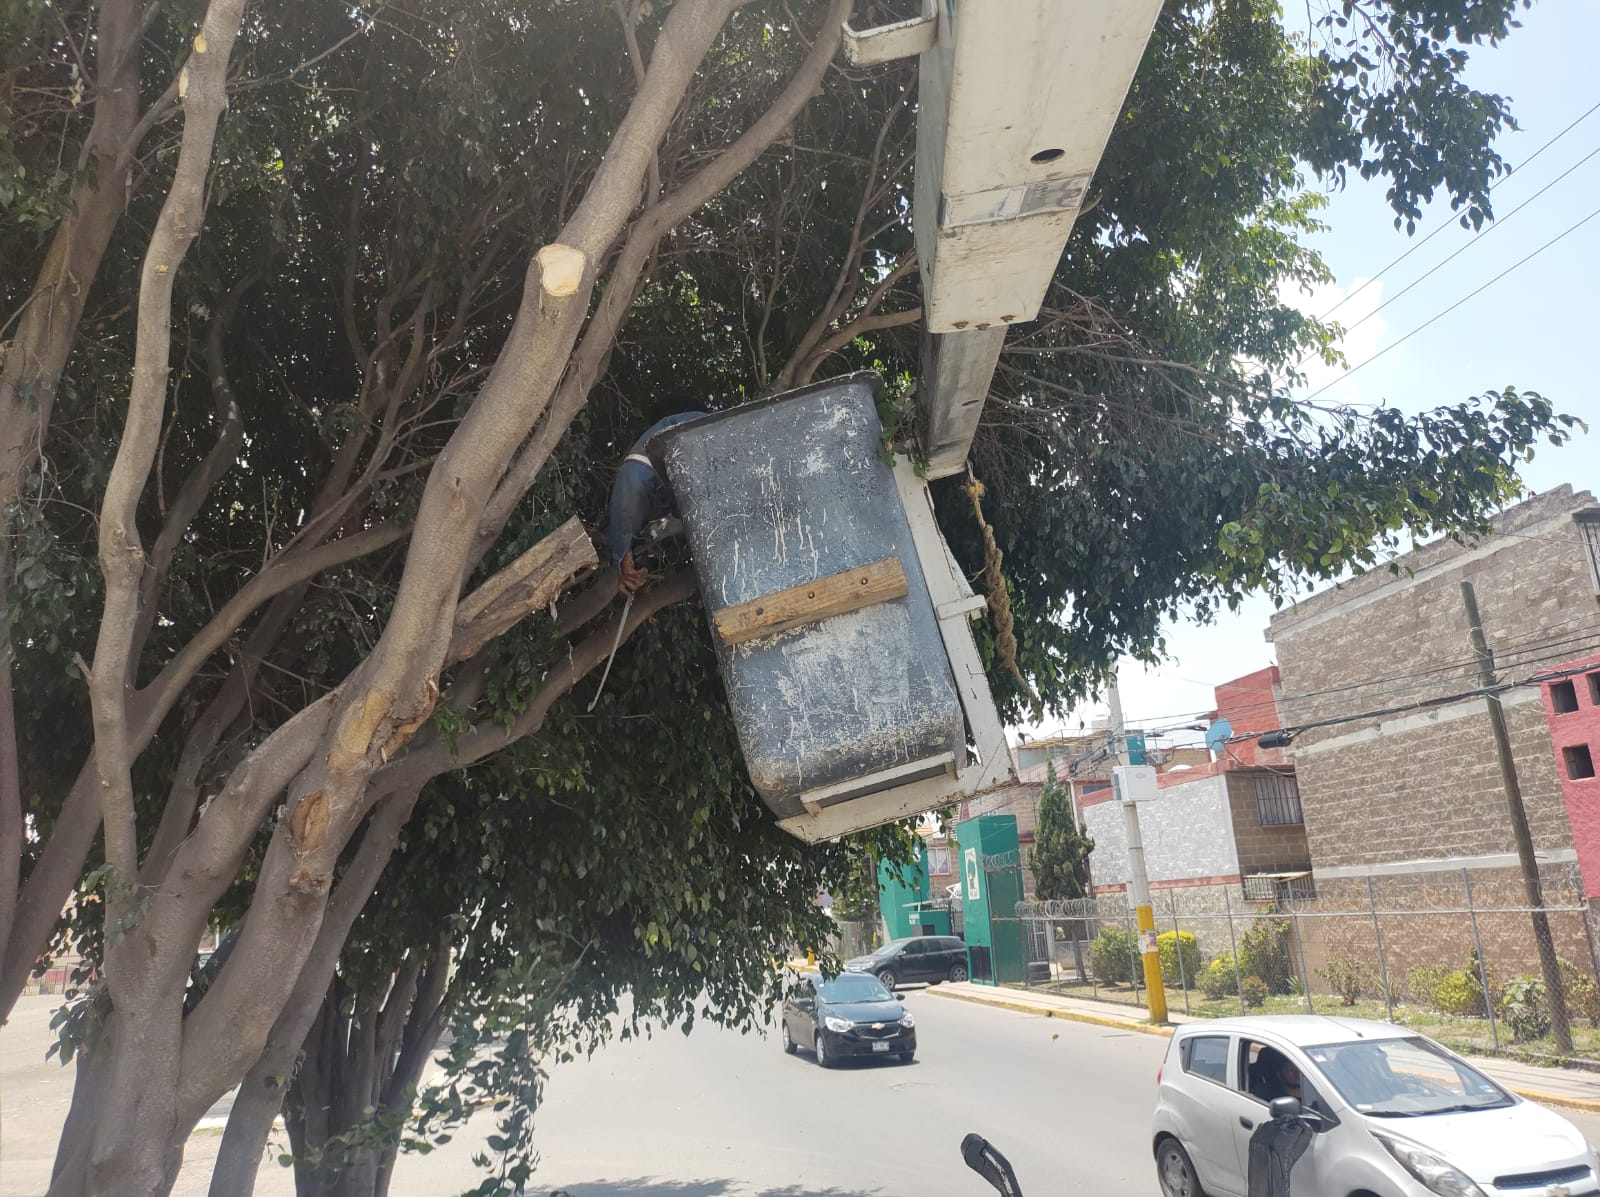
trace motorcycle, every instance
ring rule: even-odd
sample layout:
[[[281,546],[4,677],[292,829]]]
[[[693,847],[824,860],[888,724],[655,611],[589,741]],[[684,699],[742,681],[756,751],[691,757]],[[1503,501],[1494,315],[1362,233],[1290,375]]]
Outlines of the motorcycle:
[[[1291,1197],[1290,1178],[1294,1164],[1310,1145],[1316,1112],[1303,1110],[1297,1098],[1283,1096],[1270,1103],[1270,1115],[1255,1131],[1250,1140],[1248,1167],[1248,1197]],[[1003,1154],[980,1135],[970,1133],[962,1139],[960,1150],[964,1162],[987,1181],[1001,1197],[1023,1197],[1012,1165]]]

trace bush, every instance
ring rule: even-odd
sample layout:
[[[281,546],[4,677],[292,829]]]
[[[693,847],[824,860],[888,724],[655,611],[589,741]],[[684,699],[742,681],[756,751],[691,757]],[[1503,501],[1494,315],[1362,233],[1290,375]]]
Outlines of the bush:
[[[1196,987],[1202,964],[1202,957],[1194,934],[1187,931],[1170,931],[1158,935],[1158,950],[1163,979],[1169,985],[1184,983],[1190,988]]]
[[[1331,959],[1326,967],[1316,971],[1328,982],[1332,992],[1339,997],[1342,1006],[1354,1006],[1372,986],[1370,970],[1363,964],[1352,960]]]
[[[1116,927],[1105,927],[1091,946],[1091,959],[1095,977],[1103,984],[1131,984],[1142,966],[1136,932]]]
[[[1241,996],[1248,1007],[1256,1008],[1263,1006],[1270,995],[1269,987],[1259,977],[1252,975],[1244,978],[1240,985]]]
[[[1239,962],[1241,971],[1248,976],[1254,976],[1268,986],[1269,992],[1277,994],[1288,994],[1294,992],[1294,974],[1290,946],[1291,926],[1289,920],[1279,917],[1263,917],[1255,920],[1239,939]]]
[[[1234,959],[1230,954],[1223,954],[1213,959],[1199,971],[1198,986],[1208,1000],[1217,1000],[1236,993],[1239,982]]]
[[[1481,980],[1475,971],[1459,970],[1446,974],[1436,987],[1433,996],[1433,1005],[1443,1013],[1458,1016],[1485,1017],[1487,1012]]]
[[[1500,1012],[1503,1021],[1512,1031],[1515,1042],[1524,1043],[1539,1039],[1550,1032],[1551,1020],[1545,987],[1541,980],[1532,976],[1519,976],[1508,983],[1500,1002]]]
[[[1600,988],[1593,977],[1569,961],[1561,960],[1560,965],[1563,976],[1569,1018],[1584,1018],[1593,1026],[1600,1027]]]
[[[1413,1000],[1431,1006],[1437,1006],[1436,995],[1441,985],[1450,973],[1450,969],[1440,966],[1421,965],[1409,970],[1406,984],[1407,992]]]

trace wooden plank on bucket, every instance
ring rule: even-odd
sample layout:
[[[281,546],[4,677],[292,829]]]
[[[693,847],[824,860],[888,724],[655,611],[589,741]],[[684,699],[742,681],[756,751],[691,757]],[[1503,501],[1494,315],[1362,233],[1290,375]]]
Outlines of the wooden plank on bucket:
[[[714,623],[725,644],[734,645],[792,629],[906,595],[909,585],[898,557],[891,557],[785,589],[714,613]]]

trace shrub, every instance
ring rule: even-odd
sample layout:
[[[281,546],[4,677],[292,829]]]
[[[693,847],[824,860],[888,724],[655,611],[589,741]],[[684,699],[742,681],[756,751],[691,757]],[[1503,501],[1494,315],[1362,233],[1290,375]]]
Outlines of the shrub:
[[[1196,986],[1202,966],[1202,958],[1194,933],[1186,931],[1170,931],[1158,935],[1158,953],[1164,981],[1169,985],[1184,983],[1191,988]]]
[[[1279,917],[1257,918],[1239,939],[1239,960],[1241,973],[1256,977],[1268,986],[1269,993],[1286,994],[1294,992],[1294,975],[1290,947],[1291,926],[1289,920]]]
[[[1142,965],[1136,932],[1118,927],[1105,927],[1091,946],[1091,957],[1095,977],[1105,984],[1131,984]]]
[[[1550,1032],[1551,1020],[1545,987],[1541,980],[1532,976],[1519,976],[1507,984],[1499,1006],[1503,1022],[1512,1030],[1514,1041],[1524,1043],[1539,1039]]]
[[[1198,984],[1206,999],[1217,1000],[1236,993],[1239,982],[1234,959],[1230,954],[1223,954],[1213,959],[1199,971]]]
[[[1240,992],[1247,1006],[1254,1008],[1263,1006],[1270,995],[1269,987],[1259,977],[1252,975],[1244,978],[1240,985]]]
[[[1328,983],[1332,992],[1340,999],[1341,1005],[1348,1007],[1353,1005],[1373,986],[1370,971],[1364,964],[1346,959],[1330,959],[1327,966],[1317,971]]]
[[[1600,1027],[1600,988],[1593,977],[1569,961],[1561,960],[1560,965],[1563,976],[1569,1018],[1576,1017],[1584,1018],[1593,1026]]]
[[[1450,974],[1450,970],[1441,966],[1418,965],[1408,971],[1406,987],[1407,992],[1413,1000],[1431,1006],[1437,1005],[1436,996],[1439,987]]]
[[[1433,1005],[1444,1013],[1457,1016],[1485,1017],[1487,1010],[1481,979],[1476,972],[1463,969],[1447,973],[1434,990]]]

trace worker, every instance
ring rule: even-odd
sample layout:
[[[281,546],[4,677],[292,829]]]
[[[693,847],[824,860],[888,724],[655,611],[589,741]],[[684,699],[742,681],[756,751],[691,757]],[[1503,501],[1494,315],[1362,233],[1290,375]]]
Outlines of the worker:
[[[609,515],[609,538],[612,563],[617,572],[619,589],[630,597],[643,586],[649,575],[635,561],[634,552],[640,533],[648,522],[672,511],[674,501],[668,483],[658,473],[648,454],[648,447],[655,436],[669,428],[704,417],[708,410],[702,405],[691,405],[684,410],[656,421],[636,440],[616,472],[611,493]]]

